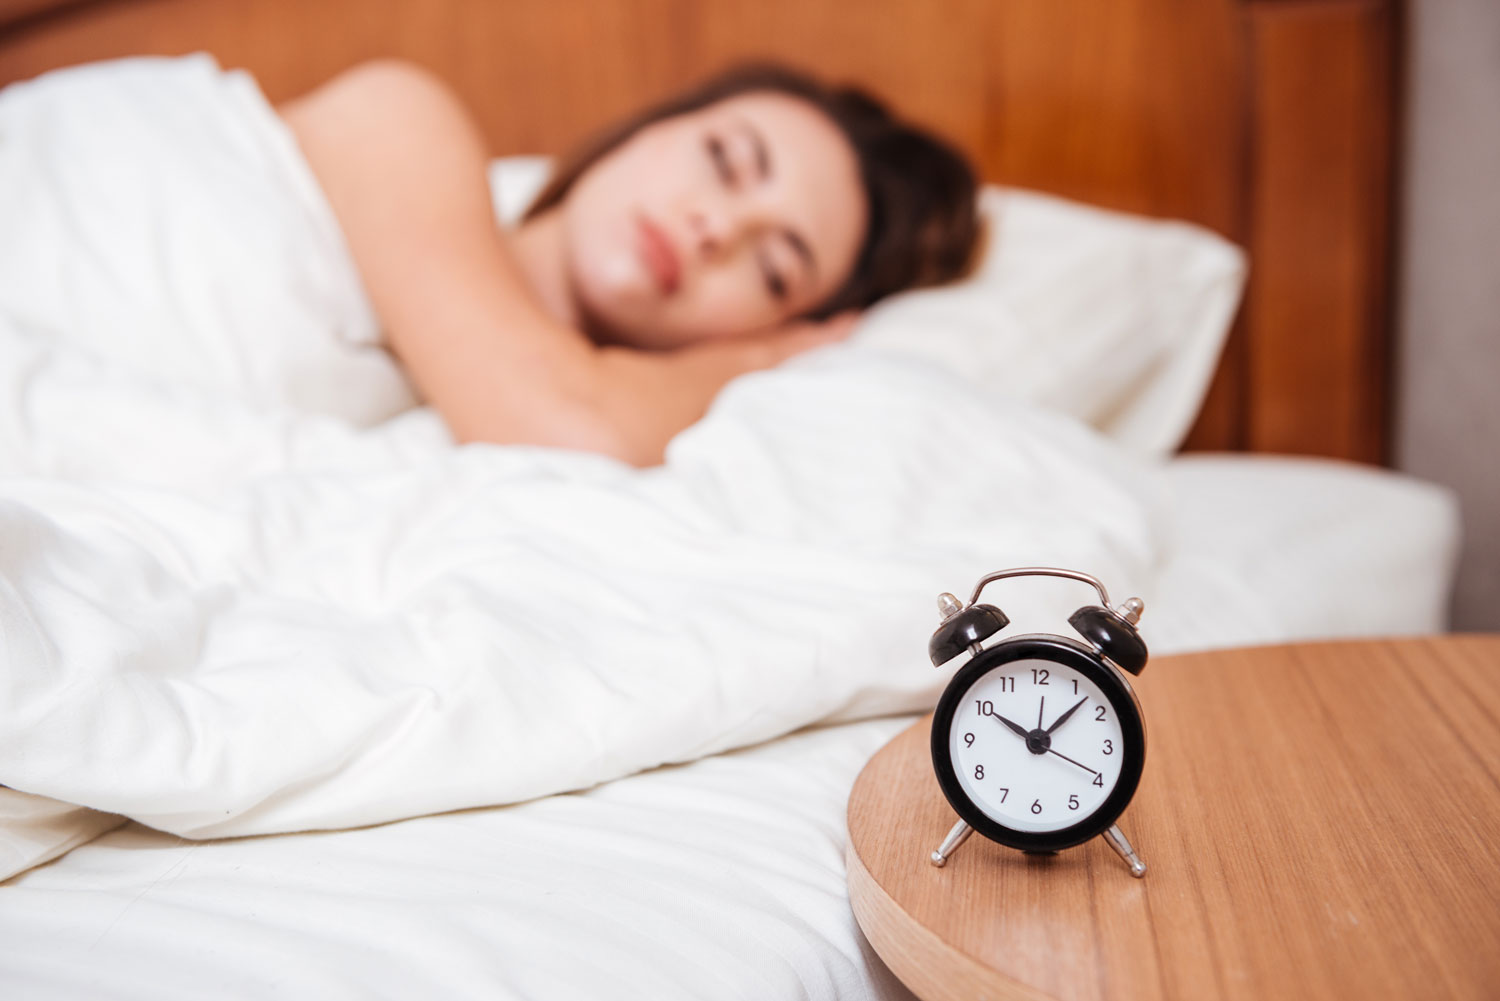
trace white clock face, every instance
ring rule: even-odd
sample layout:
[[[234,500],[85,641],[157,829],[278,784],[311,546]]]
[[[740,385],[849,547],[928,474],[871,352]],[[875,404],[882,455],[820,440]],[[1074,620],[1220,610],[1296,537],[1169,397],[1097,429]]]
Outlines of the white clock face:
[[[949,737],[951,759],[964,792],[988,817],[1010,829],[1026,832],[1054,832],[1083,821],[1102,806],[1119,781],[1124,753],[1121,724],[1115,709],[1099,687],[1072,667],[1045,660],[1023,658],[988,671],[968,689],[955,711]]]

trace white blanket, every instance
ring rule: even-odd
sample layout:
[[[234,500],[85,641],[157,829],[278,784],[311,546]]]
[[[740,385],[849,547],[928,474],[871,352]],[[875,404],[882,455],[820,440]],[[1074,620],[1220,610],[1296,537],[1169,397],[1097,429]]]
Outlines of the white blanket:
[[[733,382],[704,419],[672,442],[666,466],[642,472],[598,456],[535,448],[453,447],[434,415],[420,408],[375,425],[411,402],[377,335],[337,229],[292,141],[249,80],[199,58],[116,63],[57,74],[0,94],[0,618],[0,784],[195,838],[346,826],[536,797],[768,739],[812,722],[918,709],[930,703],[943,680],[924,656],[936,596],[1001,566],[1038,563],[1080,567],[1149,602],[1160,551],[1160,476],[1072,420],[989,399],[943,371],[839,346]],[[1053,628],[1091,592],[1038,590],[999,598],[1021,627]],[[16,869],[43,857],[18,847]]]

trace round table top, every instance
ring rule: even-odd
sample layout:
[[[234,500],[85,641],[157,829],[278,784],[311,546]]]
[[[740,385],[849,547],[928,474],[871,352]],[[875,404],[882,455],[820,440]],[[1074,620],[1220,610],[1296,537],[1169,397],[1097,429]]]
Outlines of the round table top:
[[[1318,643],[1207,652],[1154,660],[1135,683],[1148,726],[1147,764],[1138,794],[1118,823],[1150,869],[1138,880],[1100,838],[1053,856],[1029,856],[972,836],[941,869],[927,861],[957,818],[936,784],[928,746],[930,715],[901,733],[873,757],[854,784],[849,803],[849,886],[856,917],[872,945],[896,974],[923,999],[1038,998],[1496,997],[1500,976],[1500,636],[1452,636],[1395,640]]]

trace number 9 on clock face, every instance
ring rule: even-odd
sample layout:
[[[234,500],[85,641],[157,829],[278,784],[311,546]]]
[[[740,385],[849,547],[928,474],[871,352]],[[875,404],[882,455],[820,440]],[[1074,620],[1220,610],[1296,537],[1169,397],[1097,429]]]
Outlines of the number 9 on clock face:
[[[934,715],[933,754],[943,791],[958,814],[980,833],[1005,845],[1031,851],[1054,851],[1080,843],[1101,833],[1120,816],[1138,785],[1144,761],[1144,731],[1136,699],[1117,669],[1088,649],[1062,637],[1038,636],[1015,639],[977,654],[950,683]]]

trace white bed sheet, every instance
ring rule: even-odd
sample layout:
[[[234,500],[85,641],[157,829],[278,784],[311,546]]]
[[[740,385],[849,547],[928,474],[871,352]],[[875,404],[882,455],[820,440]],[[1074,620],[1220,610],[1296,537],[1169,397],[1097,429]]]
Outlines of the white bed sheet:
[[[511,807],[461,812],[346,832],[189,842],[132,824],[0,886],[0,995],[21,998],[283,998],[294,997],[895,999],[910,996],[871,952],[848,909],[842,858],[846,793],[868,756],[915,717],[903,716],[805,730],[762,745]],[[1155,654],[1310,637],[1440,631],[1458,544],[1457,506],[1448,492],[1392,473],[1321,461],[1195,455],[1173,461],[1169,474],[1176,506],[1173,559],[1142,625]]]

